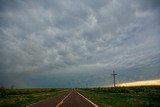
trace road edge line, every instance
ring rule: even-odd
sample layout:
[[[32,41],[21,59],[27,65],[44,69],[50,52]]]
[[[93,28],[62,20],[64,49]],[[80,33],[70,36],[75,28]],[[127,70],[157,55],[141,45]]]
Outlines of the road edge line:
[[[48,98],[46,99],[44,99],[34,103],[30,104],[24,107],[29,107],[36,104],[44,101],[48,99],[50,98]]]
[[[96,107],[98,107],[98,105],[97,105],[87,98],[83,96],[83,95],[76,91],[77,93],[89,102]]]

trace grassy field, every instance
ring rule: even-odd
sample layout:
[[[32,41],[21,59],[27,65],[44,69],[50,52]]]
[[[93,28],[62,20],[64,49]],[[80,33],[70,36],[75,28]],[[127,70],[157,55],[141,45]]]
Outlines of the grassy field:
[[[143,87],[127,87],[105,88],[93,88],[79,89],[79,91],[81,94],[85,96],[89,99],[97,104],[101,107],[160,107],[160,86],[145,86]]]
[[[61,92],[67,90],[65,89],[6,89],[2,87],[0,89],[0,107],[25,107],[25,106],[44,99],[55,96],[61,93]]]
[[[77,89],[78,91],[89,99],[97,104],[101,107],[160,107],[160,86],[145,86],[143,87],[129,87],[103,88],[89,88]],[[25,106],[44,99],[51,97],[53,97],[63,92],[63,91],[67,91],[69,89],[49,89],[51,88],[45,89],[6,89],[2,87],[0,89],[0,107],[25,107]]]

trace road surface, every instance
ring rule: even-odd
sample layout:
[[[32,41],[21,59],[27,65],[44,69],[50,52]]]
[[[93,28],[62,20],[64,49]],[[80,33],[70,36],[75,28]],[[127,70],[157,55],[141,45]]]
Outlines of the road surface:
[[[26,107],[98,107],[98,106],[83,96],[81,94],[74,90],[71,91],[69,91],[62,94],[53,98],[50,98],[39,102],[34,104],[32,104]]]

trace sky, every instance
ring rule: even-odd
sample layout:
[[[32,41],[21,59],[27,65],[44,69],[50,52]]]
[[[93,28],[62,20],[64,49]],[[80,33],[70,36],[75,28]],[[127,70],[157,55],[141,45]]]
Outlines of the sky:
[[[117,84],[117,86],[146,86],[151,85],[155,86],[160,85],[160,80],[146,80],[144,81],[138,81],[134,82],[122,83]]]
[[[13,85],[17,88],[34,88],[45,87],[43,88],[51,87],[55,88],[64,87],[92,87],[110,85],[113,83],[113,78],[111,74],[113,70],[118,74],[116,77],[116,82],[119,83],[131,81],[137,81],[159,79],[160,77],[160,0],[0,0],[0,85],[8,87]]]

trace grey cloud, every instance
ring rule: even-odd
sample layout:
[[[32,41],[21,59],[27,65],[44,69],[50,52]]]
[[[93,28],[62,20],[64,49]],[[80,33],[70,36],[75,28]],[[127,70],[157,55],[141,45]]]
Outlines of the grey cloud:
[[[111,0],[105,0],[95,1],[89,0],[75,1],[71,0],[67,1],[61,0],[48,0],[44,1],[40,0],[26,1],[13,0],[12,2],[9,0],[1,0],[0,3],[0,47],[0,68],[1,80],[0,85],[4,85],[8,86],[14,83],[18,87],[79,87],[88,85],[91,86],[96,86],[106,84],[111,84],[111,78],[110,74],[114,68],[119,72],[119,81],[138,80],[159,78],[158,74],[160,69],[158,66],[160,61],[160,51],[159,44],[160,39],[159,35],[160,33],[159,9],[159,4],[157,0],[148,1],[150,0],[145,1],[141,0],[133,1],[121,0],[123,1]],[[139,76],[132,76],[133,74],[137,74]],[[149,75],[153,75],[150,78]]]

